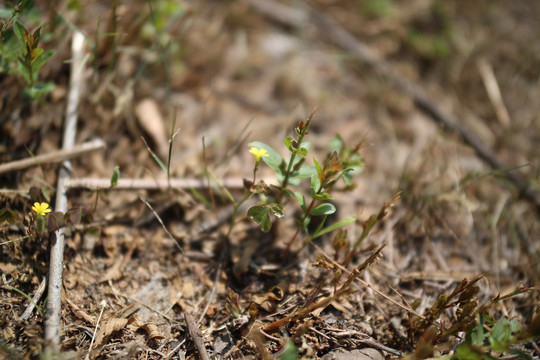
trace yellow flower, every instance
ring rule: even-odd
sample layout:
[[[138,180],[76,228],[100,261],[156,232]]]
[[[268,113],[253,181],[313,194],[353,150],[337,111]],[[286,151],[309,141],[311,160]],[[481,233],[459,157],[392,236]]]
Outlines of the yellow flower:
[[[32,206],[32,210],[36,212],[38,214],[43,216],[44,215],[52,211],[49,208],[49,204],[44,202],[41,203],[35,202],[33,208]]]
[[[256,161],[259,162],[262,156],[263,157],[268,157],[267,150],[262,148],[260,149],[256,147],[251,147],[249,151],[250,152],[253,154],[254,154]]]

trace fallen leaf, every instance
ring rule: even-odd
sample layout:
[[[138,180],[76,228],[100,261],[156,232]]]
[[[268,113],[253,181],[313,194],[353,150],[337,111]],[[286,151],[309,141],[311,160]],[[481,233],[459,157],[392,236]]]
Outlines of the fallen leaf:
[[[145,98],[136,105],[135,112],[140,125],[151,138],[157,148],[157,152],[162,160],[166,158],[168,153],[168,139],[166,135],[166,131],[163,118],[157,104],[153,99]]]

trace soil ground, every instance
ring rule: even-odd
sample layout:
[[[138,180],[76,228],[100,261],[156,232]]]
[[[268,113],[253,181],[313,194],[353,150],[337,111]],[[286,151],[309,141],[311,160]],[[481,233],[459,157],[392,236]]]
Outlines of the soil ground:
[[[452,115],[504,163],[504,169],[494,169],[455,131],[441,126],[381,72],[343,47],[309,15],[302,1],[282,1],[288,8],[281,19],[272,17],[253,1],[134,1],[61,2],[38,6],[20,19],[29,29],[44,24],[41,47],[57,51],[39,72],[40,80],[55,82],[55,89],[40,102],[23,96],[24,79],[15,72],[0,74],[0,163],[53,152],[61,147],[70,75],[71,35],[75,26],[86,35],[86,58],[75,143],[101,138],[107,148],[73,159],[71,179],[110,179],[117,165],[122,179],[167,180],[167,175],[154,160],[142,137],[161,159],[167,159],[171,126],[179,130],[172,143],[170,177],[186,181],[184,188],[69,190],[69,205],[92,209],[92,224],[67,228],[61,321],[61,348],[66,357],[101,359],[197,359],[206,356],[195,344],[199,338],[211,358],[296,358],[281,354],[292,339],[301,358],[366,359],[354,349],[372,349],[371,358],[401,357],[421,358],[451,354],[465,339],[463,331],[444,338],[441,334],[458,321],[463,304],[492,305],[484,311],[494,319],[507,318],[527,326],[538,312],[540,272],[540,208],[506,174],[518,174],[532,195],[540,192],[540,40],[540,3],[527,1],[313,0],[308,3],[318,14],[324,14],[383,59],[397,76],[422,87],[437,106]],[[307,235],[301,232],[291,254],[283,257],[283,249],[295,230],[299,209],[292,200],[285,205],[285,215],[270,233],[262,233],[241,207],[233,231],[229,233],[231,202],[209,173],[222,181],[236,200],[243,198],[242,178],[251,179],[255,161],[247,143],[260,140],[286,156],[283,139],[316,108],[306,140],[312,143],[307,161],[326,159],[331,140],[339,134],[349,146],[359,145],[366,165],[348,191],[340,182],[331,193],[337,212],[329,221],[336,222],[354,215],[358,220],[347,226],[349,243],[359,240],[369,218],[398,193],[402,194],[366,238],[334,287],[336,259],[331,233],[301,247]],[[36,309],[27,319],[20,318],[30,302],[21,292],[33,296],[48,273],[51,236],[25,238],[25,224],[1,224],[0,354],[8,358],[37,358],[44,353],[44,320]],[[46,189],[54,200],[59,165],[42,165],[0,175],[0,207],[8,206],[28,221],[33,202],[26,194],[31,187]],[[464,296],[462,304],[452,303],[433,322],[436,335],[429,337],[429,327],[414,321],[416,314],[426,315],[442,293],[448,295],[465,279],[475,280],[475,293]],[[381,253],[341,296],[332,297],[336,289],[384,243]],[[325,304],[272,328],[271,324],[327,299]],[[261,162],[257,176],[277,185],[274,172]],[[538,359],[538,346],[532,341],[518,348]],[[517,290],[518,294],[500,302],[491,300]],[[188,181],[203,179],[195,191]],[[189,333],[189,319],[200,334]],[[275,11],[275,2],[261,2]],[[47,292],[36,302],[43,307]],[[294,188],[309,194],[309,186]],[[90,349],[95,326],[98,333]]]

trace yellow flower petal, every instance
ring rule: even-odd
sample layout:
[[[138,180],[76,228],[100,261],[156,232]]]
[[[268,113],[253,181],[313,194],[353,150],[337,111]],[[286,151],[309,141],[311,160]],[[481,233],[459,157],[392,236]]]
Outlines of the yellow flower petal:
[[[262,148],[260,149],[256,147],[251,147],[249,151],[254,155],[257,162],[259,161],[261,157],[268,157],[267,150]]]
[[[43,216],[44,215],[52,211],[49,208],[49,204],[44,202],[41,203],[35,202],[32,208],[32,210],[36,212],[38,214]]]

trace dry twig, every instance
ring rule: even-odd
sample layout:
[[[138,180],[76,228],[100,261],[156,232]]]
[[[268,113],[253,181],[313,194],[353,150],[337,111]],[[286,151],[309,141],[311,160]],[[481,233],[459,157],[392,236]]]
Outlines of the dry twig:
[[[278,330],[292,321],[302,318],[306,316],[317,309],[326,307],[341,296],[347,293],[352,282],[358,278],[373,262],[375,262],[383,248],[387,245],[383,244],[377,249],[359,266],[355,268],[350,272],[348,277],[344,284],[331,295],[307,306],[299,309],[281,319],[275,321],[262,327],[262,330],[266,332],[274,332]]]
[[[47,281],[47,277],[44,277],[39,286],[32,300],[28,305],[24,312],[21,316],[21,319],[25,321],[31,316],[32,312],[40,298],[41,298],[45,290]]]
[[[189,333],[198,351],[201,360],[209,360],[209,357],[206,351],[203,340],[198,327],[195,321],[194,317],[186,312],[184,312],[184,316]]]
[[[63,260],[65,240],[64,235],[64,229],[60,228],[56,233],[51,248],[48,291],[47,312],[45,323],[45,338],[49,341],[53,348],[58,348],[60,344],[60,326],[62,283]],[[82,81],[82,72],[84,64],[83,59],[83,49],[84,37],[81,33],[76,31],[73,35],[72,44],[73,60],[71,64],[71,71],[70,86],[66,111],[66,119],[63,140],[63,149],[70,149],[74,147],[77,121],[77,112]],[[69,178],[71,164],[69,160],[65,160],[59,171],[57,187],[56,206],[57,211],[64,212],[68,210],[67,191],[64,185],[65,181]]]
[[[45,154],[36,156],[29,158],[14,161],[3,164],[0,165],[0,174],[2,174],[22,170],[34,166],[38,166],[42,164],[58,163],[67,160],[98,150],[105,148],[105,143],[100,139],[96,139],[91,141],[76,145],[71,148],[63,149]]]
[[[80,188],[91,190],[105,189],[110,190],[155,190],[171,188],[176,189],[204,189],[208,188],[208,184],[203,179],[187,178],[171,178],[170,180],[164,179],[160,180],[156,179],[137,179],[129,178],[119,179],[116,186],[111,187],[111,180],[106,178],[83,178],[79,179],[69,179],[66,183],[67,189]],[[240,189],[244,187],[242,178],[229,178],[220,180],[225,188],[231,188]]]

